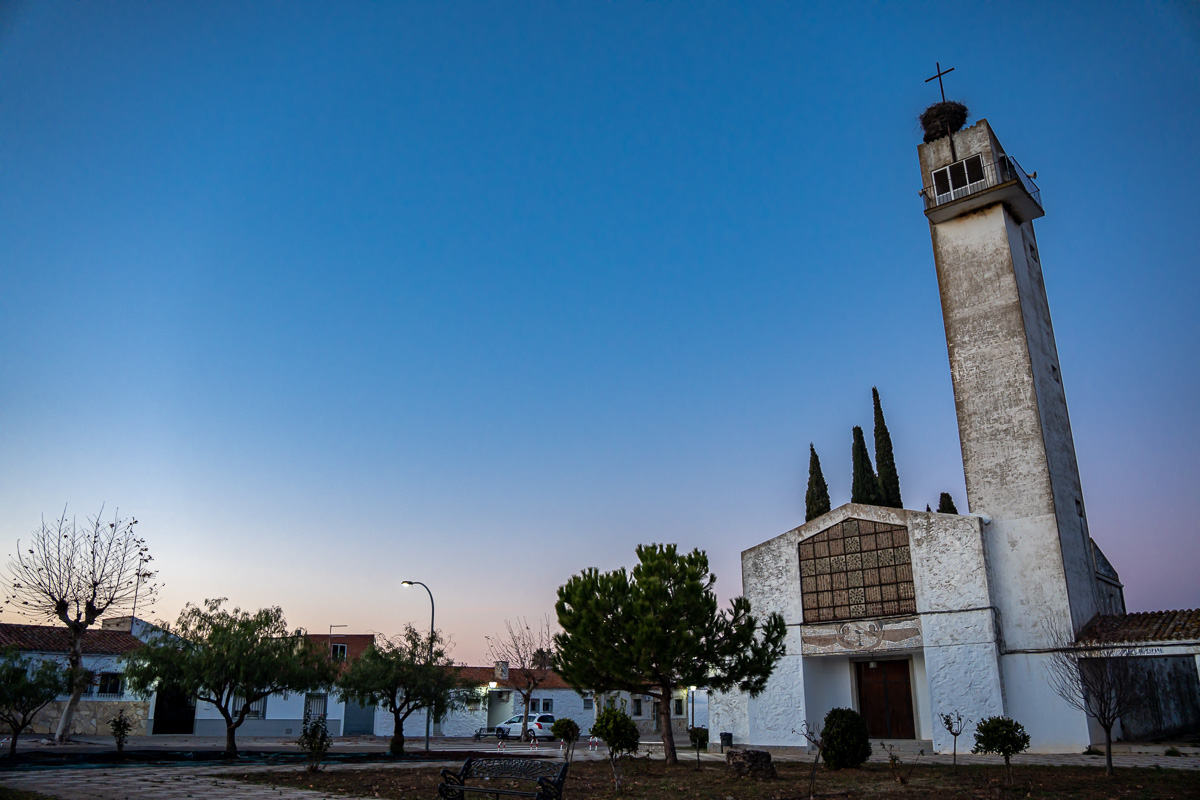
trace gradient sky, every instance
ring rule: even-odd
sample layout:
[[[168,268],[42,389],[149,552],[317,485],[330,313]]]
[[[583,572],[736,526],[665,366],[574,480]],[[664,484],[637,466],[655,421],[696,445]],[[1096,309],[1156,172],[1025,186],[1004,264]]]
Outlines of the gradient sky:
[[[1048,214],[1036,224],[1093,535],[1122,574],[1130,610],[1200,606],[1197,221],[1200,217],[1200,7],[1190,3],[819,4],[597,3],[3,3],[0,15],[0,534],[8,549],[66,503],[81,517],[106,507],[138,516],[166,588],[149,617],[174,619],[183,603],[221,595],[246,608],[279,603],[294,626],[394,633],[406,622],[428,625],[428,598],[400,580],[426,581],[458,659],[480,664],[504,620],[552,613],[556,587],[582,568],[630,565],[637,542],[667,541],[708,550],[723,598],[741,592],[739,552],[802,523],[809,441],[821,454],[835,505],[849,500],[851,425],[871,425],[871,385],[881,388],[907,507],[922,509],[946,489],[966,509],[953,400],[917,156],[919,111],[938,98],[933,63],[954,67],[946,91],[991,123],[1008,151],[1037,176]]]

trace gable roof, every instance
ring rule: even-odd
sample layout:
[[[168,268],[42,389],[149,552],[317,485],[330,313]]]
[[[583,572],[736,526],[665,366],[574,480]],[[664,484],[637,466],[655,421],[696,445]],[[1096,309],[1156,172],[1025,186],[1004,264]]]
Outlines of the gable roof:
[[[0,647],[16,647],[19,651],[30,652],[67,653],[70,646],[70,634],[66,626],[35,625],[0,623]],[[91,628],[84,633],[82,652],[87,655],[118,655],[140,647],[143,642],[125,631]]]
[[[1096,616],[1079,634],[1080,641],[1117,642],[1132,642],[1200,640],[1200,609],[1161,611]]]
[[[465,685],[486,686],[494,680],[498,686],[507,689],[515,689],[519,679],[526,670],[510,668],[508,680],[501,680],[496,678],[494,668],[490,667],[461,666],[455,668]],[[573,689],[558,673],[551,670],[528,670],[543,679],[535,691],[545,689]]]

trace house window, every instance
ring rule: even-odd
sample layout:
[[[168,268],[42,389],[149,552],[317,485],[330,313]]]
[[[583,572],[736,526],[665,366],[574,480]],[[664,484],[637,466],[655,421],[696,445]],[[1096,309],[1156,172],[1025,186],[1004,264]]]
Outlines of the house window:
[[[331,644],[331,657],[334,662],[344,662],[347,658],[347,644]]]
[[[306,695],[305,702],[305,716],[309,719],[327,715],[327,694],[321,693],[311,693]]]
[[[642,707],[643,702],[641,698],[632,698],[632,717],[641,717],[643,712]]]
[[[529,705],[529,711],[532,713],[539,713],[539,699],[531,699]]]
[[[585,695],[583,699],[583,708],[585,711],[590,710],[594,710],[594,701],[593,696],[589,695]]]
[[[120,673],[102,673],[98,676],[97,693],[99,697],[117,697],[123,695],[123,675]]]
[[[264,719],[267,699],[264,697],[252,702],[246,715],[245,719]],[[240,713],[244,703],[243,699],[239,697],[235,697],[230,706],[230,710],[235,716]]]
[[[677,717],[682,717],[684,714],[684,700],[681,698],[674,698],[674,705],[673,714]]]
[[[551,713],[553,709],[553,704],[552,700],[548,699],[543,699],[542,702],[542,709],[541,709],[543,713]]]

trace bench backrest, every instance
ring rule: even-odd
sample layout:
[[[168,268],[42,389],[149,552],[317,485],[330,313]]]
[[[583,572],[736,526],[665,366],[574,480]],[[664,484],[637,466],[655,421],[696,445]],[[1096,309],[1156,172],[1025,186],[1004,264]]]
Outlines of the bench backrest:
[[[472,757],[465,760],[460,776],[464,779],[473,778],[514,778],[534,781],[543,776],[556,782],[563,778],[568,766],[566,762],[527,758],[497,757]]]

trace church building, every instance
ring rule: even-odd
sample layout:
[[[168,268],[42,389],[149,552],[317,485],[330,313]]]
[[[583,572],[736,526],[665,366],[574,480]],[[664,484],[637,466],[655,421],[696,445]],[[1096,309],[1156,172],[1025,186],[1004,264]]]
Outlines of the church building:
[[[1104,737],[1085,714],[1067,704],[1051,689],[1044,666],[1049,653],[1102,621],[1128,620],[1119,576],[1089,536],[1086,512],[1033,221],[1044,214],[1039,190],[983,119],[960,131],[964,120],[929,133],[918,152],[943,313],[970,513],[958,515],[848,504],[742,552],[743,590],[758,616],[779,612],[788,624],[787,651],[762,695],[714,694],[710,700],[710,729],[731,733],[738,745],[784,748],[804,747],[803,725],[818,729],[831,707],[850,707],[862,713],[872,738],[929,741],[936,752],[949,752],[953,740],[938,719],[955,711],[972,721],[958,746],[970,748],[975,721],[1000,714],[1021,721],[1032,739],[1032,752],[1079,752]],[[1150,682],[1182,700],[1158,697],[1155,721],[1141,723],[1144,733],[1200,726],[1200,611],[1188,623],[1135,641],[1151,658],[1140,659]]]

